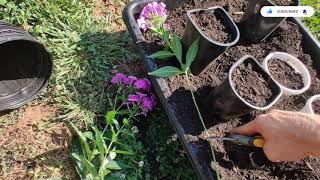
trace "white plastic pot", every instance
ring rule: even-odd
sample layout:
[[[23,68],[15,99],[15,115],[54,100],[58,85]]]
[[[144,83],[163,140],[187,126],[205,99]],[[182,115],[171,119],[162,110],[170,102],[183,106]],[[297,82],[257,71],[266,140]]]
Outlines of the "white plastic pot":
[[[307,100],[306,105],[299,111],[301,112],[313,114],[315,114],[313,108],[312,104],[313,104],[314,101],[319,100],[320,100],[320,94],[316,95],[315,95],[308,99],[308,102]]]
[[[264,60],[262,65],[264,69],[265,69],[281,88],[283,92],[284,95],[288,95],[289,96],[293,95],[297,95],[301,94],[306,91],[310,87],[311,83],[311,78],[309,72],[305,66],[300,60],[289,54],[282,52],[272,52],[274,53],[270,53]],[[304,87],[301,89],[297,90],[288,88],[284,86],[278,82],[274,79],[269,71],[268,65],[268,61],[273,59],[276,59],[281,60],[287,63],[297,72],[302,75],[302,79],[304,84]]]

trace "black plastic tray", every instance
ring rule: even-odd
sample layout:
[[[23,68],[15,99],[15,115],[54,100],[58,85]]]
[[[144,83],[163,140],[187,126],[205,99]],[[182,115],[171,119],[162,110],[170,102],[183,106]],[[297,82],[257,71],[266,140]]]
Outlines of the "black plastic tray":
[[[156,92],[164,108],[182,143],[187,152],[191,162],[199,178],[204,180],[211,179],[215,179],[215,176],[210,169],[209,165],[204,163],[200,162],[196,155],[197,151],[197,147],[187,142],[182,126],[177,120],[176,116],[173,112],[169,105],[168,98],[170,95],[170,91],[164,79],[151,76],[150,78]],[[134,42],[138,49],[148,72],[150,72],[158,68],[154,60],[154,59],[147,57],[147,53],[143,47],[144,37],[138,26],[136,22],[135,15],[139,13],[145,5],[149,2],[157,2],[157,0],[137,0],[128,4],[123,11],[123,18],[126,24],[128,30],[132,37]],[[304,49],[304,52],[310,54],[315,61],[313,66],[317,67],[318,73],[320,73],[320,43],[303,24],[300,19],[294,18],[290,18],[290,20],[298,25],[301,29],[303,36],[302,45]],[[189,0],[165,0],[162,2],[165,2],[169,11],[188,1]]]

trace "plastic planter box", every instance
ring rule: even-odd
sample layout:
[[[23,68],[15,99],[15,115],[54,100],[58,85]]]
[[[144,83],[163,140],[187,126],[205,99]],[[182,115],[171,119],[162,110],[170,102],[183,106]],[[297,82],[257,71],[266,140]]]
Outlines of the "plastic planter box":
[[[177,115],[173,112],[168,101],[168,97],[170,96],[170,91],[164,79],[151,76],[150,79],[163,107],[166,111],[168,116],[180,139],[184,147],[188,153],[190,160],[196,172],[200,179],[206,180],[211,179],[215,179],[215,174],[212,173],[211,169],[208,164],[201,163],[207,159],[201,158],[200,153],[209,153],[209,149],[205,152],[202,151],[192,144],[187,142],[185,135],[186,130],[183,127],[177,120]],[[148,72],[150,72],[158,68],[153,58],[152,59],[147,57],[147,52],[143,49],[143,45],[145,44],[143,35],[138,26],[135,19],[136,15],[140,13],[141,9],[149,2],[155,2],[150,0],[142,0],[140,1],[135,1],[131,2],[127,5],[123,11],[123,17],[126,24],[128,30],[132,37],[134,42],[136,45],[144,63]],[[304,47],[304,52],[310,54],[314,59],[318,59],[318,61],[315,61],[315,67],[318,67],[320,73],[320,60],[316,57],[320,57],[320,43],[316,39],[302,23],[299,19],[293,18],[288,18],[299,26],[304,37],[303,38],[302,46]],[[187,2],[187,0],[167,0],[163,2],[165,2],[168,7],[168,10],[171,10],[183,3]]]

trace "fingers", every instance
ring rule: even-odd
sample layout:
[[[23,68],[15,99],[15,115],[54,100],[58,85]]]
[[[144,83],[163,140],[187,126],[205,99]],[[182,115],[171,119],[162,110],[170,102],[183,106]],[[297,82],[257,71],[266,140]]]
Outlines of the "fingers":
[[[237,134],[246,135],[248,136],[253,135],[259,133],[257,128],[256,121],[252,121],[246,124],[235,128],[230,131],[231,134]]]

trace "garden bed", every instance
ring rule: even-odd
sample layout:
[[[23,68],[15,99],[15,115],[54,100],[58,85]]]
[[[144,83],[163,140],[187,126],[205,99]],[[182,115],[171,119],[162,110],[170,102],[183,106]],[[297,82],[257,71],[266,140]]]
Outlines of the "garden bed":
[[[175,127],[179,134],[181,139],[189,153],[191,159],[195,168],[202,179],[213,179],[215,176],[212,166],[217,166],[220,174],[225,179],[320,179],[320,159],[314,158],[309,158],[292,163],[273,163],[268,161],[261,149],[241,146],[226,142],[213,142],[218,164],[211,164],[212,159],[209,145],[206,140],[202,127],[191,98],[186,79],[182,76],[165,79],[153,79],[153,82],[160,98],[165,97],[162,101]],[[237,118],[226,121],[211,116],[204,110],[205,106],[203,102],[213,88],[219,85],[226,79],[228,71],[233,64],[243,56],[247,54],[254,56],[260,63],[270,52],[279,51],[286,52],[293,55],[302,61],[307,67],[310,73],[312,80],[312,84],[309,90],[298,96],[283,97],[272,109],[278,109],[294,111],[299,111],[304,105],[307,99],[312,96],[320,93],[320,80],[316,70],[317,63],[315,58],[308,54],[310,51],[309,47],[304,46],[305,36],[297,23],[291,19],[285,21],[264,41],[258,44],[249,44],[242,37],[236,45],[231,47],[213,63],[200,75],[191,77],[192,88],[196,93],[199,104],[206,124],[210,135],[219,137],[227,135],[232,128],[248,122],[254,119],[257,115],[265,112],[256,112]],[[246,1],[226,0],[218,1],[205,1],[200,3],[192,2],[183,5],[170,12],[167,22],[173,27],[172,29],[181,37],[184,31],[187,20],[186,10],[216,6],[224,7],[235,21],[239,23],[242,15],[246,7]],[[164,43],[158,38],[147,32],[143,34],[144,38],[135,36],[134,38],[144,55],[149,55],[163,48]],[[158,65],[146,58],[148,70],[152,70],[164,64],[157,61]]]

